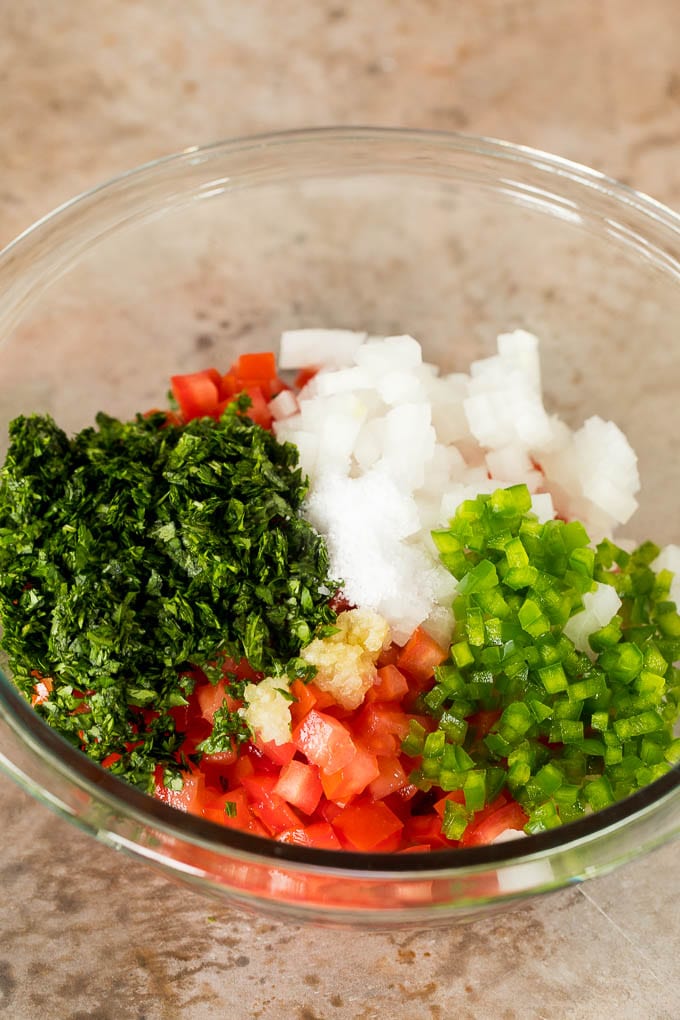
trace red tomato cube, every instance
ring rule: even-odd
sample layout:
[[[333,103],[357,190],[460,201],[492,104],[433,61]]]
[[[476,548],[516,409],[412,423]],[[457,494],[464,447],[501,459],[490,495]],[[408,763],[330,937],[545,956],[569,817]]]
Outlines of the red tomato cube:
[[[299,751],[303,753],[309,762],[329,773],[337,772],[350,763],[356,754],[356,747],[348,730],[340,721],[313,708],[293,731],[293,742]]]
[[[318,769],[314,766],[295,760],[291,760],[282,768],[281,773],[272,791],[305,814],[310,815],[316,810],[323,791]]]

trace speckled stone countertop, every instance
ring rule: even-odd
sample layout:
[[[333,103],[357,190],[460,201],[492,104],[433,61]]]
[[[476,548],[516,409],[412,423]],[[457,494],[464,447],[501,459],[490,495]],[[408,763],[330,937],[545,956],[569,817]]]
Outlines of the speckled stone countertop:
[[[256,131],[311,125],[360,123],[462,130],[534,145],[597,167],[680,209],[680,7],[676,0],[461,0],[329,0],[285,5],[272,0],[99,0],[95,5],[81,0],[0,4],[0,243],[63,199],[121,170],[188,145]],[[310,1020],[488,1018],[668,1018],[680,1017],[680,845],[670,846],[611,875],[486,920],[435,933],[357,934],[301,928],[236,915],[131,864],[74,830],[2,778],[0,782],[0,1015],[16,1020],[154,1020],[240,1018]]]

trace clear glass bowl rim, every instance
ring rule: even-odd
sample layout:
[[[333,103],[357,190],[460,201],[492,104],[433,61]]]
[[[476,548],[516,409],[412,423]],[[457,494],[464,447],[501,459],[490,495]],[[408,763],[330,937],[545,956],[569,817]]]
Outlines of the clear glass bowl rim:
[[[519,860],[549,858],[594,840],[652,812],[672,800],[680,808],[680,764],[673,767],[666,775],[620,802],[556,829],[501,844],[403,855],[308,849],[248,835],[175,810],[134,788],[92,762],[41,720],[0,670],[0,713],[23,744],[64,778],[118,814],[198,847],[263,864],[270,863],[359,878],[363,873],[407,880],[427,873],[441,877],[453,877]],[[127,192],[151,179],[169,178],[184,166],[222,160],[254,148],[264,157],[311,145],[325,146],[329,155],[351,145],[392,148],[397,155],[389,167],[394,173],[406,168],[397,150],[404,145],[414,158],[418,146],[445,159],[463,155],[486,157],[493,162],[537,170],[548,179],[557,180],[555,193],[558,198],[560,178],[581,187],[587,200],[589,191],[640,215],[648,227],[660,228],[664,261],[680,280],[680,215],[656,200],[589,167],[543,151],[497,139],[457,133],[358,126],[303,129],[245,136],[186,149],[130,169],[66,201],[28,227],[0,252],[0,289],[6,272],[12,277],[13,264],[39,247],[42,258],[59,245],[64,226],[84,207],[89,207],[123,189]],[[53,246],[50,242],[50,231],[56,225],[62,227]],[[301,180],[314,175],[294,172]],[[366,167],[355,167],[355,173],[367,173]],[[61,812],[72,821],[77,821],[70,813]]]

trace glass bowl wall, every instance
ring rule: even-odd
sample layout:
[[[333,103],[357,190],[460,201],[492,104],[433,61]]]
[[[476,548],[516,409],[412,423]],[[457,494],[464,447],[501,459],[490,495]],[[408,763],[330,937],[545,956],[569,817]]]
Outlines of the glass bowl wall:
[[[425,357],[447,370],[465,370],[471,360],[492,353],[497,333],[521,326],[540,335],[546,405],[575,426],[594,413],[618,422],[639,454],[643,490],[640,509],[622,534],[665,542],[678,538],[679,428],[680,220],[673,213],[590,170],[544,154],[498,142],[430,133],[344,129],[302,132],[240,140],[185,152],[118,178],[47,216],[0,255],[0,452],[4,452],[7,421],[20,412],[50,412],[67,430],[85,426],[100,408],[121,417],[163,403],[170,375],[214,365],[224,370],[240,352],[275,348],[282,329],[310,326],[355,328],[377,334],[410,333],[422,341]],[[680,832],[680,779],[676,771],[625,803],[552,833],[476,850],[388,857],[305,851],[228,832],[155,803],[93,766],[43,725],[0,675],[0,763],[32,793],[98,837],[213,894],[286,917],[369,926],[447,922],[608,870]]]

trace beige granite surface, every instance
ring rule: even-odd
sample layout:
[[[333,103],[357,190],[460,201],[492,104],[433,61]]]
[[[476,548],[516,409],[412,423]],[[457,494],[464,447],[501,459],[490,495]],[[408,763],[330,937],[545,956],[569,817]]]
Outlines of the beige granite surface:
[[[240,0],[27,0],[0,4],[0,243],[68,196],[131,165],[195,143],[256,131],[308,125],[362,123],[463,130],[535,145],[595,166],[680,208],[680,4],[671,0],[339,0]],[[487,920],[437,933],[365,934],[304,929],[236,915],[137,867],[75,831],[2,778],[0,782],[0,1015],[16,1020],[158,1020],[224,1018],[319,1020],[442,1018],[665,1018],[680,1017],[680,846],[670,846],[611,875]]]

